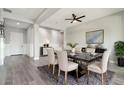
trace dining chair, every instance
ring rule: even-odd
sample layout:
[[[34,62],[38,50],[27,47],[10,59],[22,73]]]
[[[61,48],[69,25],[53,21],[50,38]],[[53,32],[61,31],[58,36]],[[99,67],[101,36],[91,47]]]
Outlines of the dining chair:
[[[77,82],[78,80],[78,64],[70,61],[68,61],[67,55],[67,51],[59,51],[58,53],[57,51],[58,61],[59,66],[58,73],[58,80],[60,76],[60,71],[64,71],[65,73],[65,84],[67,84],[67,76],[68,72],[75,70],[76,70]]]
[[[101,79],[102,85],[104,81],[103,77],[104,79],[104,75],[105,73],[107,78],[107,67],[110,53],[110,51],[105,51],[103,54],[103,56],[101,62],[96,61],[96,62],[89,65],[88,66],[87,70],[88,68],[88,74],[89,76],[89,71],[95,72],[96,73],[101,74]]]
[[[55,65],[58,64],[56,57],[55,59],[54,49],[52,48],[47,48],[48,58],[48,70],[52,64],[53,68],[52,71],[53,69],[52,73],[54,76]]]
[[[95,48],[86,48],[86,52],[91,53],[95,53]]]

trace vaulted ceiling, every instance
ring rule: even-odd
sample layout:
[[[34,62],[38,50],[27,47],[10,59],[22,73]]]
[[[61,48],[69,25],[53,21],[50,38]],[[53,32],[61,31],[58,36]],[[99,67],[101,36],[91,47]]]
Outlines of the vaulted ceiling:
[[[90,21],[110,15],[124,10],[123,8],[6,8],[12,11],[11,12],[5,11],[4,10],[2,14],[6,21],[6,25],[9,26],[20,28],[26,29],[31,25],[35,23],[40,24],[40,26],[42,26],[52,28],[63,30],[68,27],[69,27],[83,23]],[[72,13],[76,14],[78,16],[86,15],[86,17],[81,19],[83,21],[81,22],[82,23],[78,22],[71,24],[70,21],[65,20],[65,18],[70,18],[72,17]]]

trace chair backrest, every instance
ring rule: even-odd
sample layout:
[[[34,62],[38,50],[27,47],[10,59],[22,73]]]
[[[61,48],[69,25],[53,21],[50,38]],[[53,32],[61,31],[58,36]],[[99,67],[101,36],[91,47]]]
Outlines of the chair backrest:
[[[103,53],[102,62],[102,69],[103,73],[107,71],[107,67],[109,59],[110,51],[106,51]]]
[[[95,53],[95,49],[93,48],[86,48],[86,52],[93,53]]]
[[[65,51],[58,51],[57,54],[58,58],[59,68],[63,71],[67,71],[68,67],[68,63],[67,52]]]
[[[60,51],[63,51],[62,48],[56,48],[54,49],[55,53],[56,53]]]
[[[49,65],[50,64],[55,64],[55,56],[53,48],[47,48],[48,58]]]
[[[60,47],[56,47],[58,48],[54,48],[54,50],[59,51],[61,51],[64,50]]]
[[[75,52],[78,53],[82,53],[81,48],[76,48]]]

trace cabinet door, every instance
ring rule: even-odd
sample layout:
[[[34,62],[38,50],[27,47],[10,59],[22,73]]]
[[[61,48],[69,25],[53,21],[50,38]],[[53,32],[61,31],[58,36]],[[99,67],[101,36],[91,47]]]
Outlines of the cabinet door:
[[[47,48],[43,48],[43,55],[47,55]]]

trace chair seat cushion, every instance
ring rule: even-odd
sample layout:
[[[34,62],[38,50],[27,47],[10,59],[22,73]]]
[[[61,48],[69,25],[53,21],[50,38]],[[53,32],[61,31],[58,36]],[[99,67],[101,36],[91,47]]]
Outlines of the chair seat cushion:
[[[69,60],[68,67],[68,71],[72,71],[77,69],[78,68],[78,64],[73,62],[70,62]]]
[[[99,62],[95,62],[95,63],[88,65],[88,70],[91,71],[98,73],[102,74],[100,73],[102,73],[101,63]]]

